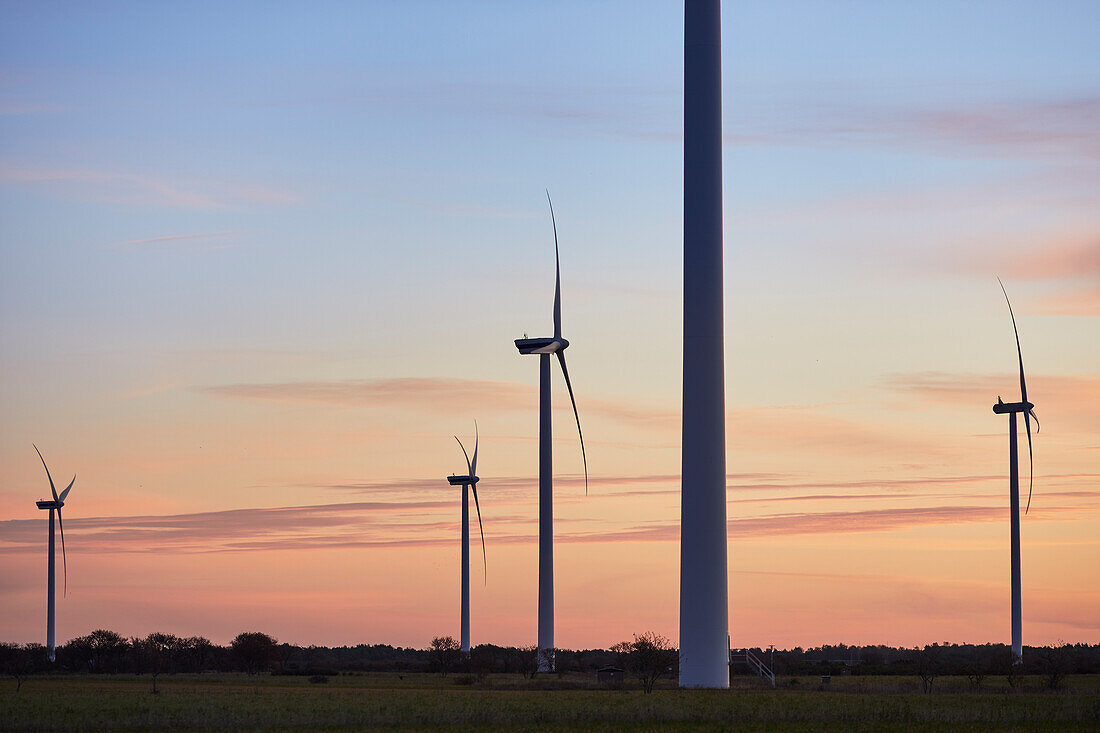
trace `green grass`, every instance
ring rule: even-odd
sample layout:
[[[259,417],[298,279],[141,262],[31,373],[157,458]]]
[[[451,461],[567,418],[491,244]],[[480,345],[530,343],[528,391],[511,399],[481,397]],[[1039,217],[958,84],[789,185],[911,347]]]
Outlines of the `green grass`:
[[[666,687],[646,696],[636,689],[529,689],[533,686],[590,687],[588,677],[526,681],[517,676],[495,675],[476,685],[456,684],[456,677],[375,675],[333,677],[328,684],[310,684],[305,678],[211,674],[160,676],[160,694],[152,695],[148,676],[63,676],[28,680],[17,694],[14,680],[0,681],[0,730],[10,731],[313,730],[386,728],[392,730],[531,730],[634,731],[667,730],[942,730],[1100,730],[1100,676],[1071,677],[1060,691],[1045,691],[1039,678],[1024,680],[1023,690],[1008,692],[1002,677],[986,681],[982,693],[973,693],[966,678],[939,678],[934,694],[922,694],[916,677],[834,677],[827,690],[819,690],[820,678],[799,678],[798,685],[763,689],[750,680],[739,680],[732,691],[682,691]]]

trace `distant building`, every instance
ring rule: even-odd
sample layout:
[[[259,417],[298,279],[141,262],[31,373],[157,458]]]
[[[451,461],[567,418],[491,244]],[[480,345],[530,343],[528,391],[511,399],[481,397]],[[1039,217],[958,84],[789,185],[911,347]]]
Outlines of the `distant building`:
[[[625,676],[624,670],[616,667],[605,667],[597,670],[597,679],[599,683],[608,684],[622,684]]]

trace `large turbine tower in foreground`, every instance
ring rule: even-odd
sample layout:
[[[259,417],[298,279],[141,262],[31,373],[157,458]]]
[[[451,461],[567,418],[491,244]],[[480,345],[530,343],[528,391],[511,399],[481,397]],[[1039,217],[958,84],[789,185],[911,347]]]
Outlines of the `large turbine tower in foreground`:
[[[683,687],[728,688],[729,684],[724,405],[722,161],[721,45],[720,0],[686,0],[684,35],[684,268],[681,547],[680,594],[680,659],[679,684]]]
[[[561,331],[560,267],[556,226],[552,204],[547,193],[554,232],[556,272],[555,293],[553,314],[554,336],[550,338],[526,338],[514,340],[520,354],[537,354],[540,358],[539,480],[539,586],[538,609],[538,670],[544,672],[554,668],[554,572],[553,549],[553,486],[551,402],[550,381],[551,373],[550,354],[556,354],[564,377],[576,419],[585,469],[585,484],[587,493],[587,465],[578,413],[563,351],[569,346],[569,341],[563,338]]]
[[[463,487],[461,533],[461,600],[460,623],[460,646],[462,652],[468,654],[470,650],[470,584],[469,539],[469,495],[472,488],[481,534],[483,553],[483,569],[486,563],[484,533],[481,518],[476,485],[479,479],[476,473],[478,453],[478,440],[475,422],[475,444],[472,462],[460,440],[454,435],[466,459],[468,470],[467,475],[453,475],[447,477],[450,485]]]
[[[40,500],[36,502],[39,509],[49,510],[48,539],[48,562],[47,621],[46,648],[49,661],[55,661],[55,534],[54,525],[55,511],[61,536],[64,572],[64,587],[67,595],[67,566],[61,510],[76,478],[75,473],[71,482],[59,495],[40,451],[34,446],[45,470],[51,487],[52,500]]]
[[[992,409],[996,414],[1009,414],[1009,453],[1010,473],[1009,477],[1010,505],[1011,625],[1011,645],[1014,665],[1022,662],[1021,556],[1019,504],[1019,480],[1016,414],[1023,413],[1029,449],[1029,464],[1031,472],[1028,501],[1025,513],[1029,510],[1033,482],[1032,443],[1030,419],[1035,417],[1037,432],[1040,426],[1033,410],[1034,405],[1028,401],[1019,336],[1010,301],[1001,282],[1012,320],[1018,353],[1021,400],[1015,403],[1004,403],[1000,397]]]

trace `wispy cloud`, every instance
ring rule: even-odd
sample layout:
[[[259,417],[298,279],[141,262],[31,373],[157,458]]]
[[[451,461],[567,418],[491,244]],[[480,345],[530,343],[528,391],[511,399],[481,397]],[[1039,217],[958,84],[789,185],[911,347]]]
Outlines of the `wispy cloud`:
[[[0,103],[0,116],[28,115],[33,114],[56,113],[69,111],[68,107],[54,103],[5,101]]]
[[[1009,264],[1007,274],[1013,278],[1039,280],[1084,278],[1100,282],[1100,232],[1089,235],[1083,235],[1055,240],[1022,254]]]
[[[82,552],[101,553],[147,552],[152,545],[162,552],[187,553],[228,552],[279,549],[359,548],[407,546],[439,546],[453,543],[458,518],[451,519],[455,501],[363,502],[230,510],[173,515],[72,518],[67,522],[69,545]],[[1004,521],[1008,507],[993,504],[959,506],[949,505],[844,511],[781,513],[729,520],[728,531],[730,538],[893,531],[918,526]],[[633,526],[559,531],[556,541],[570,543],[591,543],[676,541],[680,535],[678,522],[663,520]],[[41,519],[0,521],[0,553],[38,552],[41,548]],[[530,544],[537,541],[532,518],[516,514],[499,516],[489,535],[492,544]],[[1090,519],[1100,507],[1078,505],[1033,507],[1032,521],[1052,520],[1073,521]]]
[[[484,219],[525,219],[534,218],[534,214],[529,211],[516,210],[482,203],[460,203],[427,199],[413,194],[399,194],[390,189],[372,188],[364,190],[366,194],[399,204],[442,216]]]
[[[1043,296],[1039,303],[1040,312],[1050,315],[1100,316],[1100,231],[1089,234],[1072,236],[1052,240],[1039,247],[1023,251],[1009,263],[1006,272],[1014,279],[1052,282],[1058,285],[1058,292]]]
[[[395,407],[434,413],[448,413],[477,406],[481,412],[528,410],[537,405],[537,389],[531,385],[498,381],[432,377],[359,380],[309,381],[277,383],[216,385],[199,388],[208,393],[225,397],[277,401],[326,403],[348,407]],[[593,399],[584,401],[584,411],[620,420],[645,423],[677,424],[679,411],[655,409],[629,402]],[[558,404],[556,409],[569,410],[569,405]]]
[[[853,146],[875,146],[930,149],[934,152],[966,152],[980,156],[1009,154],[1067,159],[1075,162],[1100,159],[1100,97],[1076,97],[1061,99],[1032,99],[968,105],[916,107],[870,105],[802,104],[796,112],[783,105],[770,108],[746,109],[742,116],[734,116],[727,125],[726,143],[733,145],[796,145],[816,147]]]
[[[987,148],[991,151],[1011,150],[1021,154],[1066,156],[1077,160],[1083,158],[1100,159],[1100,139],[1095,132],[1100,126],[1100,97],[1080,97],[1054,100],[1030,100],[893,114],[893,124],[888,125],[901,136],[973,148]]]
[[[1018,373],[986,374],[962,374],[930,371],[887,376],[883,381],[888,388],[926,400],[934,400],[953,404],[991,402],[999,390],[1018,389]],[[1090,418],[1094,415],[1091,406],[1100,403],[1100,375],[1057,375],[1027,374],[1029,399],[1055,409],[1062,414]],[[1009,392],[1004,396],[1014,398],[1015,392]]]
[[[529,411],[537,405],[537,389],[532,385],[507,382],[433,377],[214,385],[198,388],[208,394],[230,398],[290,402],[316,402],[351,408],[392,408],[439,414],[478,408],[480,415],[495,411]],[[824,413],[830,405],[778,405],[727,411],[727,434],[738,436],[739,445],[772,450],[778,445],[800,446],[813,451],[850,451],[881,453],[902,451],[909,454],[918,449],[928,454],[942,454],[944,447],[922,437],[898,433],[883,425],[867,424]],[[603,417],[641,428],[671,433],[679,430],[680,414],[678,409],[624,400],[585,399],[581,407],[584,414]],[[569,404],[561,400],[555,409],[569,411]]]
[[[1100,316],[1100,229],[1040,234],[1024,233],[1010,241],[1000,240],[994,243],[985,241],[973,242],[947,250],[936,249],[930,257],[928,252],[919,252],[906,266],[938,275],[963,273],[991,279],[990,273],[998,273],[1008,281],[1028,281],[1047,286],[1048,292],[1039,296],[1037,311],[1047,315]]]
[[[352,528],[370,532],[385,524],[390,533],[411,521],[421,530],[439,527],[438,523],[424,523],[424,513],[455,506],[453,501],[404,501],[399,502],[356,502],[284,507],[240,509],[170,515],[122,516],[67,519],[66,525],[69,542],[92,552],[114,552],[147,551],[151,542],[163,551],[196,552],[240,549],[253,539],[278,537],[282,542],[292,543],[304,533],[323,531],[333,541]],[[0,552],[40,546],[41,519],[0,521]]]
[[[535,390],[529,386],[506,382],[447,378],[395,378],[389,379],[289,382],[285,383],[235,384],[204,387],[203,391],[218,396],[259,400],[298,402],[319,402],[351,407],[400,407],[432,412],[449,412],[478,405],[484,410],[507,410],[528,409],[534,404]]]
[[[727,474],[726,488],[729,503],[758,504],[822,500],[913,499],[949,498],[962,499],[986,498],[992,495],[982,488],[989,485],[999,487],[1007,478],[1002,474],[947,476],[917,476],[898,478],[835,480],[807,480],[788,474],[764,473]],[[680,474],[653,474],[655,475],[589,476],[589,501],[616,500],[631,497],[671,497],[680,495]],[[415,496],[444,498],[446,494],[437,478],[346,483],[322,486],[309,485],[311,489],[327,489],[369,496]],[[1100,492],[1085,490],[1052,491],[1047,489],[1070,489],[1083,483],[1090,485],[1100,477],[1097,473],[1073,473],[1057,474],[1039,473],[1035,479],[1044,487],[1043,496],[1082,499],[1100,496]],[[507,499],[534,496],[537,491],[537,477],[482,476],[482,486],[490,489],[496,497]],[[583,475],[555,475],[555,486],[566,491],[580,491],[586,484]],[[760,496],[741,497],[753,493],[764,493]]]
[[[843,534],[894,531],[922,526],[963,524],[1007,521],[1008,507],[980,506],[949,506],[942,506],[778,514],[727,521],[729,539],[816,534]],[[654,542],[675,541],[679,539],[680,527],[678,523],[655,523],[604,533],[565,533],[555,541],[575,543],[632,542]],[[1091,518],[1096,513],[1079,507],[1059,506],[1031,510],[1033,520],[1077,521]]]
[[[169,178],[141,173],[68,168],[13,167],[0,165],[0,183],[38,188],[54,195],[95,202],[178,208],[220,209],[244,206],[266,206],[294,204],[299,198],[290,192],[250,183],[221,180],[199,180],[182,177]]]
[[[216,240],[221,240],[239,233],[232,231],[219,231],[217,232],[201,233],[181,235],[171,235],[131,240],[116,243],[111,246],[122,248],[137,248],[150,246],[169,245],[184,242],[188,242]],[[218,249],[236,246],[235,244],[222,242],[224,243],[205,246],[204,249]]]
[[[972,104],[909,106],[860,103],[815,102],[793,95],[777,102],[751,98],[726,117],[724,143],[730,146],[789,146],[819,148],[854,147],[880,147],[956,155],[1036,157],[1088,164],[1100,160],[1100,97],[1082,96],[1057,99],[1022,99]],[[682,141],[682,132],[665,128],[632,133],[634,137],[668,143]]]
[[[1078,288],[1074,288],[1068,291],[1046,296],[1040,302],[1040,311],[1047,315],[1080,316],[1100,317],[1100,284]]]

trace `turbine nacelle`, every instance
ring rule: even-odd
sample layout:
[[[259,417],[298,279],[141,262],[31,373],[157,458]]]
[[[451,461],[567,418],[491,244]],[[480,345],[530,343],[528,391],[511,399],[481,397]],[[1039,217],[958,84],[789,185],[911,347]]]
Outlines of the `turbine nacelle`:
[[[464,476],[459,476],[454,475],[446,477],[450,485],[460,486],[465,485],[474,485],[479,481],[479,477],[466,475]]]
[[[569,345],[568,340],[560,337],[552,337],[550,338],[532,338],[516,339],[514,342],[520,354],[524,355],[533,354],[548,354],[557,353],[565,350]]]
[[[1031,413],[1034,407],[1034,403],[1026,402],[1003,403],[999,398],[997,403],[993,405],[993,411],[998,414],[1019,413]]]
[[[65,503],[58,501],[42,500],[38,500],[36,503],[39,509],[45,510],[54,509],[60,509]]]

